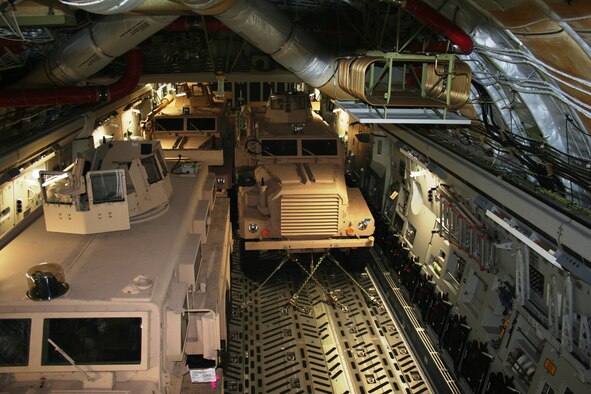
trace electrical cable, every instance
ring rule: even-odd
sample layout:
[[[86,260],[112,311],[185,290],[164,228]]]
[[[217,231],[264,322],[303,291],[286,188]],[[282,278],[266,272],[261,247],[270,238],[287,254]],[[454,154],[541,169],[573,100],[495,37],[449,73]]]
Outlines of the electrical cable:
[[[540,37],[556,35],[564,32],[564,29],[560,28],[555,30],[550,31],[536,32],[522,32],[514,31],[513,34],[518,36],[531,37]]]
[[[528,27],[539,23],[548,22],[564,23],[573,22],[584,20],[591,19],[591,15],[585,15],[583,16],[574,17],[568,18],[563,18],[556,20],[549,18],[542,18],[520,25],[512,26],[508,26],[500,24],[496,24],[501,28],[509,30],[513,30]]]
[[[532,94],[539,94],[548,95],[555,98],[564,104],[578,111],[586,117],[591,118],[591,105],[588,104],[566,93],[555,86],[545,81],[536,81],[531,79],[533,72],[527,80],[512,78],[506,75],[488,73],[487,78],[494,78],[497,83],[501,84],[521,93]],[[554,79],[567,86],[584,94],[591,95],[591,92],[555,76]],[[514,63],[506,59],[497,57],[493,55],[491,57],[501,61]]]
[[[475,45],[475,49],[490,56],[494,54],[498,54],[506,56],[515,56],[524,59],[524,62],[529,63],[530,62],[538,68],[543,68],[577,82],[585,86],[591,87],[591,82],[582,78],[574,76],[547,64],[544,62],[519,50],[513,49],[503,49],[479,45]],[[551,78],[557,78],[550,74],[546,74]]]
[[[177,172],[177,168],[178,170],[181,166],[181,155],[178,155],[178,159],[177,161],[173,166],[170,171],[173,174],[179,174],[182,172]]]
[[[501,84],[503,79],[506,81],[510,82],[512,86],[523,86],[532,89],[539,89],[539,92],[534,91],[534,93],[545,94],[549,94],[542,90],[550,90],[555,93],[566,97],[570,99],[576,100],[579,105],[591,108],[591,106],[579,100],[559,89],[547,82],[541,80],[537,81],[533,80],[520,80],[508,78],[504,76],[498,79]],[[573,84],[559,78],[553,78],[558,82],[575,90],[586,95],[591,95],[591,91],[584,89],[579,86]]]
[[[483,127],[480,131],[487,137],[493,141],[509,148],[513,157],[524,166],[542,187],[563,196],[566,196],[566,188],[561,179],[570,181],[580,186],[584,190],[588,189],[591,184],[591,161],[584,158],[576,157],[548,145],[541,141],[515,134],[508,130],[503,130],[498,127],[492,114],[493,106],[489,103],[484,101],[481,105]],[[473,85],[481,98],[488,98],[488,93],[484,87],[473,80]],[[478,128],[471,128],[475,132],[479,132]]]

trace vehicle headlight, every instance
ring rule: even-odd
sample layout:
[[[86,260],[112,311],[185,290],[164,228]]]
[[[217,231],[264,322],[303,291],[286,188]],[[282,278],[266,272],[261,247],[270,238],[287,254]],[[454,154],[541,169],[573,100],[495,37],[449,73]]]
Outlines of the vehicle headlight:
[[[367,222],[365,221],[360,221],[357,225],[358,230],[362,231],[366,229],[367,227]]]
[[[226,179],[223,177],[218,177],[216,181],[218,185],[224,185],[226,183]]]
[[[259,227],[256,223],[252,223],[248,225],[248,231],[252,233],[256,233],[259,229]]]

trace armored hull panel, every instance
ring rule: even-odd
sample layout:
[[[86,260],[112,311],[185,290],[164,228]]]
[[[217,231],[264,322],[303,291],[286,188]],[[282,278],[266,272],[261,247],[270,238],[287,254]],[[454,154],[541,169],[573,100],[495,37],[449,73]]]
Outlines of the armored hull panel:
[[[151,219],[133,224],[130,230],[86,235],[47,232],[41,217],[0,252],[3,272],[0,281],[0,331],[18,345],[0,344],[0,373],[10,374],[10,382],[0,381],[0,391],[23,393],[33,387],[50,387],[54,390],[101,390],[105,392],[179,392],[187,353],[210,359],[217,354],[225,337],[225,294],[227,290],[230,237],[228,220],[229,206],[227,199],[214,200],[214,176],[203,166],[192,176],[172,176],[174,194],[167,209]],[[30,300],[25,273],[43,261],[63,267],[68,288],[64,295],[47,300]],[[217,289],[206,300],[195,291],[196,287]],[[207,321],[207,330],[213,342],[205,343],[203,336],[203,321]],[[216,226],[198,226],[202,221],[210,221],[212,216],[217,217]],[[203,242],[210,230],[218,235]],[[198,214],[200,205],[205,207],[204,214]]]

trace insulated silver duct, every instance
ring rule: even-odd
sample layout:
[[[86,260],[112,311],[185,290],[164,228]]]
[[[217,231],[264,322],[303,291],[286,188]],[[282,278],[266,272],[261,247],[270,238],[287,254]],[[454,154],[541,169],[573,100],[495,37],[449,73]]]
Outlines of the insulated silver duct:
[[[143,3],[144,0],[98,0],[100,1],[92,0],[60,0],[60,2],[69,6],[82,9],[91,13],[107,15],[114,14],[121,14],[136,8]]]
[[[173,0],[173,1],[183,5],[190,9],[192,11],[201,15],[214,15],[219,14],[226,11],[234,5],[235,0]]]
[[[293,24],[290,18],[266,0],[176,0],[176,2],[183,5],[188,9],[198,14],[213,15],[229,28],[258,48],[268,54],[280,64],[292,72],[304,82],[313,87],[319,88],[331,81],[336,70],[335,58],[326,50],[302,28]],[[158,4],[172,3],[165,1],[151,1],[149,5],[142,5],[140,0],[61,0],[63,3],[92,12],[99,13],[125,12],[131,9],[142,12],[146,12]],[[332,84],[328,84],[332,89]]]
[[[335,72],[335,66],[334,57],[323,48],[304,29],[294,25],[288,17],[273,5],[264,0],[236,0],[233,6],[225,12],[214,16],[229,28],[266,53],[297,76],[304,82],[313,87],[321,87],[329,82]]]
[[[54,85],[70,85],[85,79],[99,71],[107,65],[115,58],[122,55],[143,41],[175,20],[178,16],[142,16],[114,15],[106,17],[74,35],[69,42],[49,55],[45,61],[20,82],[19,85],[28,87]]]
[[[91,13],[105,15],[122,14],[133,10],[134,13],[148,14],[153,15],[166,15],[187,13],[190,11],[204,15],[213,15],[221,13],[225,11],[233,5],[234,0],[131,0],[58,0],[62,3],[74,8],[81,9]]]
[[[201,15],[213,15],[229,28],[266,53],[308,85],[318,88],[333,98],[352,98],[338,87],[333,77],[336,71],[336,59],[303,29],[293,24],[291,19],[269,2],[264,0],[177,0],[173,3],[165,0],[148,0],[144,2],[139,0],[59,0],[68,5],[96,13],[114,13],[128,11],[132,9],[137,12],[152,12],[157,9],[175,8],[179,4],[183,5],[186,9]],[[55,72],[55,74],[66,74],[57,79],[68,79],[67,75],[75,73],[72,69],[67,72]],[[99,58],[101,53],[95,53]],[[60,61],[53,61],[57,65]]]

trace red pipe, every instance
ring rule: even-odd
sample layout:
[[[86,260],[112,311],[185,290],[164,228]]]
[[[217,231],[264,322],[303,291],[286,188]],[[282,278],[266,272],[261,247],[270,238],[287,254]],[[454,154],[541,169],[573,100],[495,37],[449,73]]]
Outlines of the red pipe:
[[[205,20],[206,27],[207,31],[224,32],[228,32],[233,31],[219,20],[214,18],[215,17],[206,17]]]
[[[8,89],[0,90],[0,107],[19,107],[75,104],[90,103],[104,101],[112,101],[123,97],[130,92],[137,86],[141,75],[143,63],[143,54],[140,49],[135,48],[128,52],[127,57],[127,67],[123,75],[114,83],[108,86],[58,87],[22,89]]]
[[[473,48],[473,41],[469,36],[456,25],[445,18],[435,10],[420,0],[406,0],[403,6],[403,8],[445,36],[462,50],[463,53],[470,53]]]
[[[122,98],[133,90],[138,84],[142,74],[143,62],[143,52],[138,48],[134,48],[127,53],[127,66],[123,75],[114,83],[108,86],[107,85],[108,97],[108,101],[113,101]]]
[[[25,49],[25,43],[21,41],[5,39],[4,38],[0,38],[0,47],[8,47],[13,52],[20,52]]]

